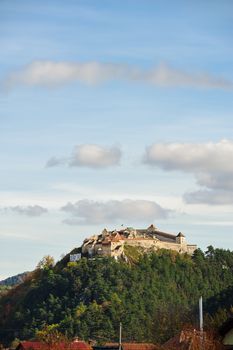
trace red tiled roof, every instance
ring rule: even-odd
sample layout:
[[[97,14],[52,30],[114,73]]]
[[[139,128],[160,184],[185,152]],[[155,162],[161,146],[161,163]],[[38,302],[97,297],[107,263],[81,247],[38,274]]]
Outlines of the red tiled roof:
[[[156,350],[159,348],[156,345],[148,343],[124,343],[123,346],[123,350]]]
[[[75,341],[73,342],[68,344],[62,343],[55,344],[55,347],[58,349],[63,349],[63,350],[67,348],[71,350],[91,350],[91,348],[88,344],[83,341]],[[47,344],[41,342],[35,341],[23,341],[18,345],[16,349],[19,350],[43,350],[47,348]]]
[[[71,346],[70,348],[73,350],[90,350],[91,348],[91,346],[85,342],[83,341],[75,341],[70,344]]]
[[[154,345],[156,344],[148,343],[122,343],[122,349],[125,350],[158,350],[158,346]],[[120,345],[117,343],[107,343],[106,346],[111,346],[115,347]]]
[[[36,350],[41,349],[45,347],[43,343],[34,341],[23,341],[21,342],[20,342],[16,349],[32,350]]]
[[[163,343],[163,348],[166,350],[189,350],[190,348],[190,339],[186,341],[180,341],[180,335],[179,335],[169,339],[164,345]]]
[[[120,242],[118,241],[122,240],[122,236],[117,232],[113,238],[111,240],[114,242]]]
[[[182,332],[178,335],[172,338],[165,343],[162,348],[166,350],[193,350],[199,348],[201,341],[204,341],[205,347],[205,349],[222,349],[222,346],[210,335],[212,334],[209,335],[205,332],[201,333],[201,332],[194,329],[195,330],[188,330],[180,331]]]

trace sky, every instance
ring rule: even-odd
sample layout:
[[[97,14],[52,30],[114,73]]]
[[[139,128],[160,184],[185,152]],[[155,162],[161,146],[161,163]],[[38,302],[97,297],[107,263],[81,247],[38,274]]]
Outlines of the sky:
[[[25,271],[33,270],[42,257],[49,254],[57,260],[64,254],[81,245],[84,238],[107,229],[126,227],[144,228],[152,224],[164,231],[173,233],[184,232],[189,243],[196,244],[204,251],[208,245],[233,250],[233,65],[233,2],[229,0],[184,1],[158,0],[49,0],[1,0],[0,5],[0,180],[0,279]]]

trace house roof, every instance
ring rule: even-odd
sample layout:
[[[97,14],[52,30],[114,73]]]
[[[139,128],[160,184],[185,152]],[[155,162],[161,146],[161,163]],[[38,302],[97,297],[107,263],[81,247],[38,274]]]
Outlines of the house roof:
[[[122,350],[158,350],[158,346],[154,345],[156,344],[148,343],[122,343]],[[110,347],[119,349],[119,344],[117,343],[107,343],[106,346],[112,348]]]
[[[43,343],[36,341],[23,341],[21,342],[20,342],[16,348],[16,350],[19,349],[30,350],[34,350],[43,349],[45,347]]]
[[[189,339],[185,341],[181,341],[180,339],[180,335],[178,335],[170,339],[164,344],[163,345],[163,349],[168,350],[189,350],[190,348],[190,339]]]
[[[117,232],[113,238],[112,239],[113,242],[119,242],[122,238],[122,236]]]
[[[35,341],[22,341],[24,342],[20,342],[16,349],[17,350],[43,350],[47,349],[47,344],[41,342]],[[67,349],[74,350],[91,350],[91,348],[88,344],[83,341],[74,341],[74,342],[66,344],[64,343],[60,343],[56,344],[56,348],[58,349],[62,349],[63,350],[69,348]]]
[[[72,342],[71,345],[71,349],[74,350],[88,350],[92,349],[90,345],[83,341],[76,340]]]
[[[215,339],[211,333],[201,332],[194,329],[189,329],[191,330],[184,330],[178,335],[174,337],[169,340],[164,344],[163,343],[162,349],[167,350],[194,350],[199,349],[199,345],[201,344],[201,341],[204,341],[205,347],[205,349],[213,350],[222,349],[226,349],[219,341]]]
[[[157,350],[158,348],[155,344],[147,343],[126,343],[124,344],[123,345],[123,350]]]
[[[75,341],[71,343],[71,349],[76,350],[90,350],[91,348],[91,346],[85,342],[83,341]]]
[[[178,237],[185,237],[183,233],[182,235],[182,232],[179,232],[177,236]]]
[[[144,239],[151,239],[153,234],[153,236],[156,236],[156,238],[162,241],[171,242],[175,242],[176,240],[176,235],[160,231],[157,229],[153,231],[149,231],[146,229],[136,229],[136,234],[143,235],[145,235],[146,238]],[[118,232],[122,233],[124,236],[124,231],[120,231]],[[136,239],[139,240],[139,237],[134,238]],[[134,239],[133,237],[132,239]]]
[[[172,234],[167,233],[160,231],[156,231],[155,234],[157,237],[159,239],[163,241],[174,241],[176,240],[176,236]]]

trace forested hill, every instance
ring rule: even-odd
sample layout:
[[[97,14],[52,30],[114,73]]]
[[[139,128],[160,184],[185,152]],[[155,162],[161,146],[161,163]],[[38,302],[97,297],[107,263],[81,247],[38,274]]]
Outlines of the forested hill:
[[[25,272],[12,276],[0,281],[0,286],[13,286],[17,284],[22,283],[24,279],[27,275],[30,272]]]
[[[29,273],[30,272],[23,272],[25,273],[21,273],[14,276],[12,276],[0,281],[0,297],[5,294],[7,293],[7,291],[16,285],[17,285],[23,282],[26,277]]]
[[[129,252],[130,264],[123,261],[117,262],[111,258],[106,258],[91,260],[84,258],[74,263],[68,263],[66,258],[53,267],[50,260],[41,265],[21,284],[0,299],[0,342],[10,342],[16,337],[22,340],[33,338],[36,330],[41,328],[46,324],[57,324],[60,331],[71,337],[76,335],[84,339],[94,339],[98,341],[115,340],[118,333],[119,321],[123,324],[123,340],[163,342],[175,334],[183,325],[197,322],[196,306],[201,295],[203,296],[205,315],[208,311],[209,298],[217,296],[219,304],[217,308],[210,308],[211,316],[206,315],[207,322],[214,324],[222,322],[227,315],[229,304],[225,303],[223,312],[219,313],[222,301],[219,296],[225,289],[233,287],[233,251],[210,248],[204,253],[198,249],[192,257],[185,255],[180,255],[172,251],[163,250],[147,255],[141,255],[134,251]],[[215,311],[219,312],[215,320]]]

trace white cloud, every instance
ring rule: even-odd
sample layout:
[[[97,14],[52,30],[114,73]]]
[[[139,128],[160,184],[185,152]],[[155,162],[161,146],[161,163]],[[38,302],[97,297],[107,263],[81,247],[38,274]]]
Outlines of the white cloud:
[[[81,145],[76,146],[73,155],[69,164],[71,166],[83,166],[97,168],[106,167],[119,164],[121,156],[121,150],[117,147],[105,147],[97,145],[91,144],[87,144]]]
[[[4,209],[7,210],[11,209],[10,210],[19,214],[24,215],[31,217],[37,217],[42,215],[43,214],[48,212],[49,211],[45,208],[38,205],[21,206],[17,205],[19,206],[14,206],[6,208]]]
[[[201,173],[196,175],[197,181],[199,185],[218,190],[226,190],[233,191],[233,180],[232,171],[228,171],[224,169],[220,169],[220,170],[215,172],[215,171],[207,173]],[[229,161],[230,163],[230,158]]]
[[[233,158],[233,142],[228,140],[222,140],[217,143],[211,143],[213,142],[196,144],[192,143],[176,143],[154,144],[146,149],[146,152],[144,158],[144,162],[150,165],[159,167],[166,170],[180,170],[186,172],[197,173],[208,172],[228,172],[233,173],[233,162],[229,161]]]
[[[193,174],[195,177],[199,185],[206,189],[190,193],[185,194],[184,198],[187,203],[225,204],[233,203],[230,197],[233,197],[233,142],[228,140],[223,140],[215,144],[211,142],[203,144],[179,143],[154,144],[146,149],[143,161],[147,164],[161,168],[167,171],[180,171]]]
[[[97,224],[131,222],[145,222],[152,221],[156,219],[164,219],[168,217],[170,210],[163,208],[155,202],[146,200],[132,200],[128,199],[122,200],[111,200],[103,202],[99,201],[92,201],[87,199],[83,199],[78,201],[74,203],[67,203],[64,207],[60,208],[71,215],[71,217],[63,222],[71,225],[74,224]]]
[[[218,190],[214,189],[215,190],[200,190],[193,192],[185,193],[184,198],[187,203],[192,204],[198,204],[203,203],[201,204],[216,205],[232,205],[233,203],[233,192],[231,191]]]
[[[18,70],[10,73],[6,78],[3,83],[6,89],[11,89],[18,85],[34,86],[55,87],[73,82],[78,82],[90,85],[99,84],[108,81],[114,81],[119,80],[123,81],[140,82],[158,86],[173,86],[203,88],[232,88],[232,82],[226,79],[220,77],[216,77],[207,73],[191,73],[170,67],[166,64],[162,64],[148,69],[144,69],[140,67],[116,63],[86,62],[67,62],[45,61],[35,61]]]
[[[122,153],[120,149],[116,146],[108,147],[101,146],[93,144],[83,144],[81,145],[77,145],[74,149],[73,153],[71,157],[65,158],[61,158],[53,157],[49,159],[46,165],[47,167],[51,167],[59,165],[66,163],[69,167],[79,167],[100,168],[104,168],[119,165]]]
[[[211,75],[207,73],[191,73],[170,67],[164,64],[163,64],[150,70],[145,75],[145,81],[155,85],[168,86],[192,87],[199,88],[232,88],[232,82],[225,79],[216,77]]]

